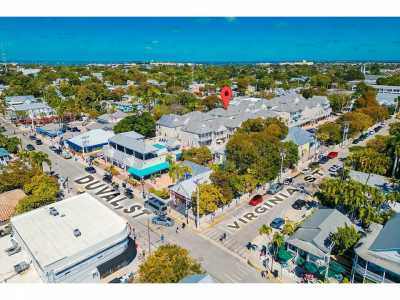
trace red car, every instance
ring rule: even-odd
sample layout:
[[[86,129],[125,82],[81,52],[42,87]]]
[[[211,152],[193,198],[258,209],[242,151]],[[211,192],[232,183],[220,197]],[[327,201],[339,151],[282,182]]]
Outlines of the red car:
[[[331,151],[333,152],[329,152],[327,156],[329,159],[333,159],[337,157],[338,156],[338,152]]]
[[[257,195],[255,196],[249,201],[249,205],[253,206],[257,206],[258,204],[262,203],[263,199],[261,195]]]

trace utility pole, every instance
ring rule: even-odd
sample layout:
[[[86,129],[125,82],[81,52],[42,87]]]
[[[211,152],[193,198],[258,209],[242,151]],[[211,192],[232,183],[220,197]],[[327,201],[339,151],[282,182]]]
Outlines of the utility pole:
[[[286,156],[285,152],[282,150],[281,149],[280,155],[281,159],[280,174],[279,178],[279,182],[282,182],[283,168],[283,161]]]
[[[343,148],[345,144],[346,139],[347,140],[349,128],[349,122],[346,122],[344,123],[343,132],[342,144],[341,147]]]

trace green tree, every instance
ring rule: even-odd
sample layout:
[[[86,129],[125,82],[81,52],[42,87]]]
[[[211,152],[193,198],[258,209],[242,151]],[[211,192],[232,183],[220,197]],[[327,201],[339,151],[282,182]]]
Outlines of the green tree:
[[[134,115],[128,116],[123,119],[117,123],[113,129],[114,133],[119,133],[131,131],[134,131],[146,137],[155,137],[155,128],[156,124],[154,119],[149,112],[145,112],[139,115]]]
[[[43,166],[44,162],[48,167],[51,168],[51,161],[49,158],[47,153],[40,151],[32,151],[28,153],[28,159],[32,166],[32,167],[39,168],[39,170],[43,171]]]
[[[227,199],[223,195],[220,188],[213,184],[208,184],[206,183],[198,185],[200,201],[199,199],[199,215],[206,215],[215,212],[218,208],[223,206],[228,203]],[[197,191],[195,191],[192,196],[192,209],[195,216],[197,213]]]
[[[202,274],[203,272],[199,263],[189,256],[189,252],[185,249],[177,245],[167,244],[159,247],[155,252],[148,256],[146,260],[139,268],[139,282],[144,283],[177,283],[185,277],[194,274]]]
[[[170,165],[169,170],[169,175],[173,182],[175,182],[180,179],[186,174],[190,174],[192,173],[192,169],[188,166],[178,163],[169,158],[168,157],[168,161]]]
[[[259,229],[258,231],[260,235],[263,235],[270,236],[272,232],[272,228],[271,227],[266,225],[267,224],[263,224]]]
[[[199,147],[186,149],[183,150],[182,155],[184,160],[188,160],[196,163],[202,165],[207,165],[212,159],[212,154],[208,147],[204,146]]]
[[[343,121],[345,122],[349,122],[349,131],[351,136],[353,136],[360,133],[364,131],[373,125],[373,121],[371,117],[361,112],[355,111],[353,112],[349,112],[343,115]]]
[[[317,135],[318,140],[319,140],[324,143],[331,143],[338,144],[341,142],[342,138],[342,129],[340,124],[333,122],[327,122],[318,127],[316,135]]]
[[[54,202],[59,191],[59,187],[57,182],[55,178],[42,174],[33,177],[32,180],[24,185],[24,191],[29,195],[17,203],[16,210],[17,214],[23,213]]]
[[[285,235],[290,236],[294,233],[296,229],[296,225],[292,222],[288,222],[283,226],[282,230],[282,234]]]
[[[345,224],[343,227],[338,227],[336,232],[333,234],[332,241],[334,244],[334,251],[340,255],[344,255],[343,254],[350,249],[352,249],[359,240],[361,236],[353,225],[348,226],[350,225]]]
[[[342,112],[344,108],[348,106],[351,102],[351,97],[350,95],[342,94],[333,94],[328,96],[328,99],[332,108],[333,112]]]

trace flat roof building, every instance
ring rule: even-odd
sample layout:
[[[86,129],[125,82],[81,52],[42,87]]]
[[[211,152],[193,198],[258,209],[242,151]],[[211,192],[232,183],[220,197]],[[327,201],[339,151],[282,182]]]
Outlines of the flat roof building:
[[[126,221],[89,194],[85,193],[34,210],[11,218],[12,229],[13,233],[12,239],[18,243],[31,259],[33,265],[43,282],[94,282],[99,281],[105,271],[103,266],[125,252],[128,247],[130,230]]]

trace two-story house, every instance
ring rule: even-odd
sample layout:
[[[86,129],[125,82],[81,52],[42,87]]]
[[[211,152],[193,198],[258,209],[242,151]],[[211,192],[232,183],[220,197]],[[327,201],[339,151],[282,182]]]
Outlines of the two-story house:
[[[367,233],[354,248],[355,254],[352,271],[351,282],[361,282],[366,283],[370,282],[381,283],[400,283],[400,235],[399,231],[400,225],[400,213],[396,213],[384,226],[374,223],[371,224]]]
[[[133,131],[130,132],[120,133],[110,138],[108,145],[103,147],[103,152],[105,160],[119,167],[128,171],[135,179],[142,180],[150,177],[151,175],[165,172],[169,170],[169,162],[166,160],[168,152],[167,148],[160,144],[153,144],[153,142],[149,140],[145,140],[143,136]]]

